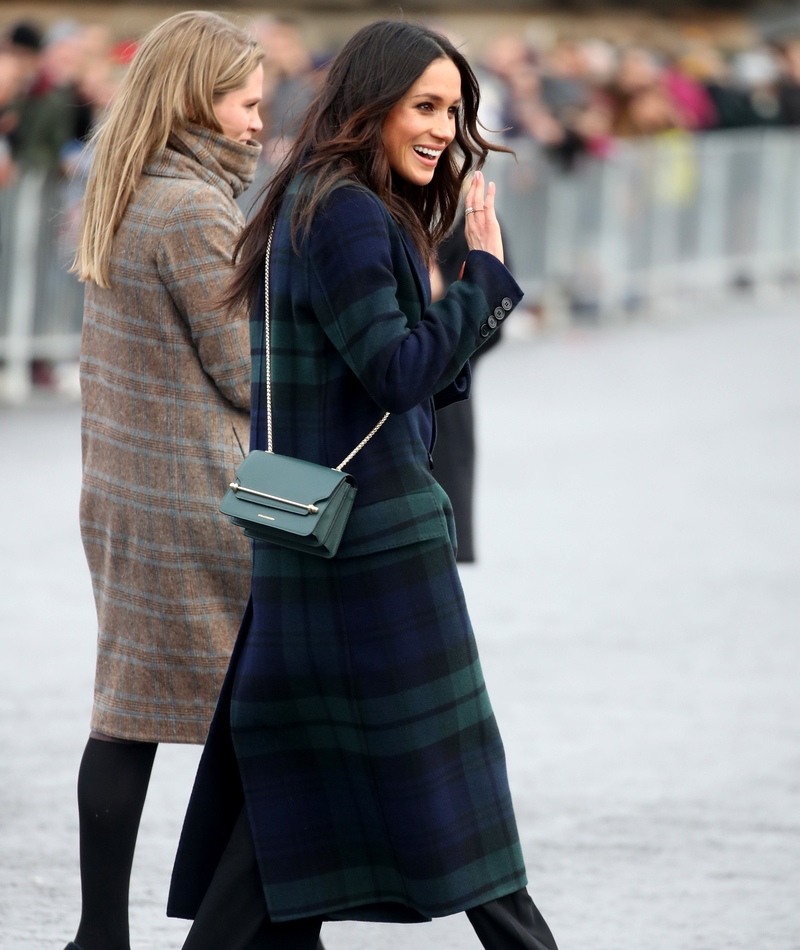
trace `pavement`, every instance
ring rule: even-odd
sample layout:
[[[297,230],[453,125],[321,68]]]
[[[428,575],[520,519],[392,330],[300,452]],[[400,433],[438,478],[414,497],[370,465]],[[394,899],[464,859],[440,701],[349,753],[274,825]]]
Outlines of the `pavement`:
[[[475,387],[479,429],[478,564],[464,568],[463,579],[503,740],[533,896],[565,950],[799,950],[800,940],[800,301],[744,299],[654,322],[505,341],[481,365]],[[77,524],[80,469],[79,411],[75,402],[41,399],[24,408],[0,410],[0,949],[60,950],[74,934],[80,908],[75,780],[88,727],[93,677],[95,617]],[[132,950],[178,950],[188,925],[164,916],[170,868],[200,749],[174,746],[159,749],[139,837],[131,890]],[[463,914],[424,925],[326,924],[322,933],[328,950],[453,950],[480,947]]]

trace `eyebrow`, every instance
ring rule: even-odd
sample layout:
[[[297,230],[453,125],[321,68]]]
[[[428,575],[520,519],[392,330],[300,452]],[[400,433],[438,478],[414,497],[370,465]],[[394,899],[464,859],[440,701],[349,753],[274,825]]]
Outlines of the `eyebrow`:
[[[446,101],[443,97],[433,93],[426,93],[415,94],[412,98],[417,99],[428,99],[440,103]],[[461,105],[463,101],[463,97],[459,97],[458,99],[452,101],[451,105]]]

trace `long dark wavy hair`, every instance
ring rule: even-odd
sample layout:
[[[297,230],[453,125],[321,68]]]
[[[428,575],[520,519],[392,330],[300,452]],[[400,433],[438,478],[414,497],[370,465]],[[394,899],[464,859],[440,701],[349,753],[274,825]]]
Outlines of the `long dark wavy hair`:
[[[473,168],[481,168],[489,151],[510,151],[487,142],[478,130],[479,83],[464,57],[446,37],[416,24],[381,20],[361,29],[351,38],[332,62],[320,93],[309,108],[299,134],[275,176],[265,188],[260,207],[243,232],[235,248],[234,260],[238,265],[226,298],[232,307],[252,298],[260,281],[268,236],[290,182],[302,171],[314,177],[314,186],[297,201],[292,222],[292,239],[295,249],[320,204],[337,184],[347,179],[363,184],[381,199],[396,222],[407,231],[423,258],[430,264],[437,245],[448,232],[456,217],[462,184]],[[391,171],[381,133],[387,116],[431,63],[442,58],[449,58],[460,72],[462,104],[457,111],[455,139],[438,161],[431,183],[424,186],[413,185]]]

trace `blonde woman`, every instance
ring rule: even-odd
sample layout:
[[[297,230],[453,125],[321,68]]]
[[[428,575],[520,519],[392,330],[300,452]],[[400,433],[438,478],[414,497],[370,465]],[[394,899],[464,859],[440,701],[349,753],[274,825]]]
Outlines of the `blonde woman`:
[[[233,248],[244,221],[233,200],[252,182],[260,147],[252,140],[262,127],[257,110],[262,88],[262,51],[254,39],[214,13],[185,12],[164,21],[143,40],[106,123],[97,134],[75,269],[87,286],[81,360],[83,477],[80,510],[82,538],[91,575],[98,616],[98,651],[91,731],[78,776],[82,917],[72,950],[129,950],[128,890],[135,840],[158,742],[203,743],[249,592],[250,545],[218,515],[217,504],[244,451],[249,425],[250,355],[246,312],[230,315],[217,303],[229,275]]]

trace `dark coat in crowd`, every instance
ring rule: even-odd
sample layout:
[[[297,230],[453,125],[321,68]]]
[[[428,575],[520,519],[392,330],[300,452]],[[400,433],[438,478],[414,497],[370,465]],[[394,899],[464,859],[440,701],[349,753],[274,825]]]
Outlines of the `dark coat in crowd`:
[[[452,505],[456,527],[458,563],[470,563],[476,560],[476,549],[474,535],[474,497],[476,450],[474,398],[453,403],[437,413],[437,436],[434,454],[434,476],[447,494]],[[461,267],[469,252],[464,230],[464,220],[462,215],[447,239],[440,246],[438,252],[439,268],[446,288],[458,280]],[[473,355],[470,360],[473,374],[478,361],[501,340],[501,326]]]
[[[375,194],[351,184],[334,191],[295,254],[288,229],[297,186],[283,204],[272,247],[271,298],[274,450],[330,466],[337,465],[389,410],[390,419],[347,467],[359,483],[355,506],[337,558],[329,560],[256,542],[251,598],[198,773],[176,861],[168,913],[194,917],[242,804],[246,803],[271,920],[280,921],[315,915],[331,918],[415,921],[458,912],[518,890],[526,881],[502,750],[453,556],[453,522],[448,500],[430,472],[435,406],[466,394],[468,357],[496,330],[495,308],[510,312],[522,295],[505,266],[485,252],[470,252],[463,277],[442,300],[432,305],[426,265]],[[254,377],[251,448],[266,447],[263,347],[264,300],[257,300],[251,325]]]

